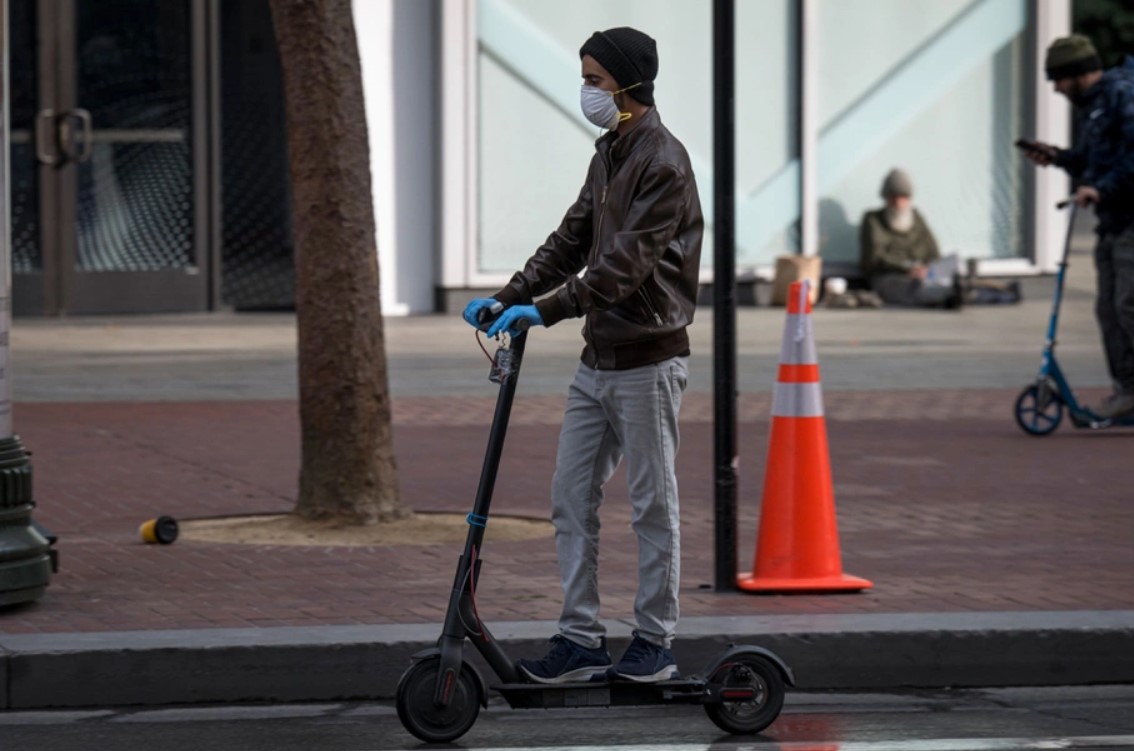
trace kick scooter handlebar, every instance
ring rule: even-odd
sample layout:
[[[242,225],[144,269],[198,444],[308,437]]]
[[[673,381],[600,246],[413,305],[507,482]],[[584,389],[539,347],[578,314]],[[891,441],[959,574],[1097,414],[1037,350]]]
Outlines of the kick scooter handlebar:
[[[1056,208],[1061,210],[1077,204],[1074,195],[1060,201],[1056,204]]]
[[[504,311],[505,307],[503,303],[497,301],[487,308],[481,308],[477,313],[478,330],[487,332],[491,325]],[[521,332],[526,332],[530,327],[530,321],[525,318],[518,321],[513,325]]]

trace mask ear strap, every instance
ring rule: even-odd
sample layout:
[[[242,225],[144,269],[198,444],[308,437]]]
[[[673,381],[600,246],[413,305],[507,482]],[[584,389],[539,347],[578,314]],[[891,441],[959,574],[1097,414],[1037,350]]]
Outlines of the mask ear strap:
[[[636,83],[618,90],[611,93],[612,99],[613,96],[633,89],[642,85],[642,82]],[[634,116],[629,112],[624,112],[620,110],[618,121],[620,123],[630,119]]]

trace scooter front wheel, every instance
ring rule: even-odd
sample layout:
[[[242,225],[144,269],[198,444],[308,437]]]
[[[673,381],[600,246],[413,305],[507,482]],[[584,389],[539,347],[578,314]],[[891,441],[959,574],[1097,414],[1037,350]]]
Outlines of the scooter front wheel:
[[[1057,391],[1047,384],[1042,385],[1032,384],[1024,389],[1017,398],[1015,406],[1015,417],[1018,425],[1027,433],[1037,436],[1048,435],[1058,427],[1062,420],[1064,404]]]
[[[406,730],[422,741],[430,743],[444,743],[453,741],[467,732],[474,723],[478,715],[481,700],[478,681],[467,664],[463,664],[452,691],[449,703],[443,707],[437,705],[434,700],[437,679],[440,669],[440,656],[435,656],[417,661],[403,674],[397,687],[396,698],[397,714]]]
[[[756,655],[741,654],[736,659],[719,666],[709,679],[710,683],[718,684],[723,692],[730,688],[741,688],[752,689],[753,698],[740,701],[724,701],[718,704],[705,704],[704,708],[711,721],[720,728],[732,734],[755,734],[767,727],[779,716],[785,697],[785,688],[783,678],[778,668],[768,660]]]

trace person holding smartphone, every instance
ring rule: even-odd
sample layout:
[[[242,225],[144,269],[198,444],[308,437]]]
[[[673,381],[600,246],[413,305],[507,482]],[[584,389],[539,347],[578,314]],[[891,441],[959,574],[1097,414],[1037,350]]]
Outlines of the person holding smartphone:
[[[1075,35],[1054,40],[1046,52],[1045,71],[1056,92],[1068,98],[1075,107],[1081,124],[1078,142],[1069,150],[1039,142],[1018,142],[1023,154],[1035,164],[1044,167],[1053,165],[1067,171],[1078,183],[1072,200],[1080,207],[1093,206],[1098,219],[1095,258],[1097,277],[1096,314],[1115,391],[1093,410],[1100,418],[1109,419],[1134,413],[1134,57],[1126,56],[1122,64],[1106,71],[1092,42],[1085,36]]]

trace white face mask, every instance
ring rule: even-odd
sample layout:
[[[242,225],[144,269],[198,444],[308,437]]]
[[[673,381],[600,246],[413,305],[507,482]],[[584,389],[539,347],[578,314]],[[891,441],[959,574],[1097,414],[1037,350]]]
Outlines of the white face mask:
[[[619,110],[613,99],[613,95],[634,87],[628,87],[615,92],[611,92],[592,86],[585,85],[581,87],[580,104],[582,112],[588,121],[601,128],[612,129],[616,128],[619,123],[630,118],[631,114]]]

